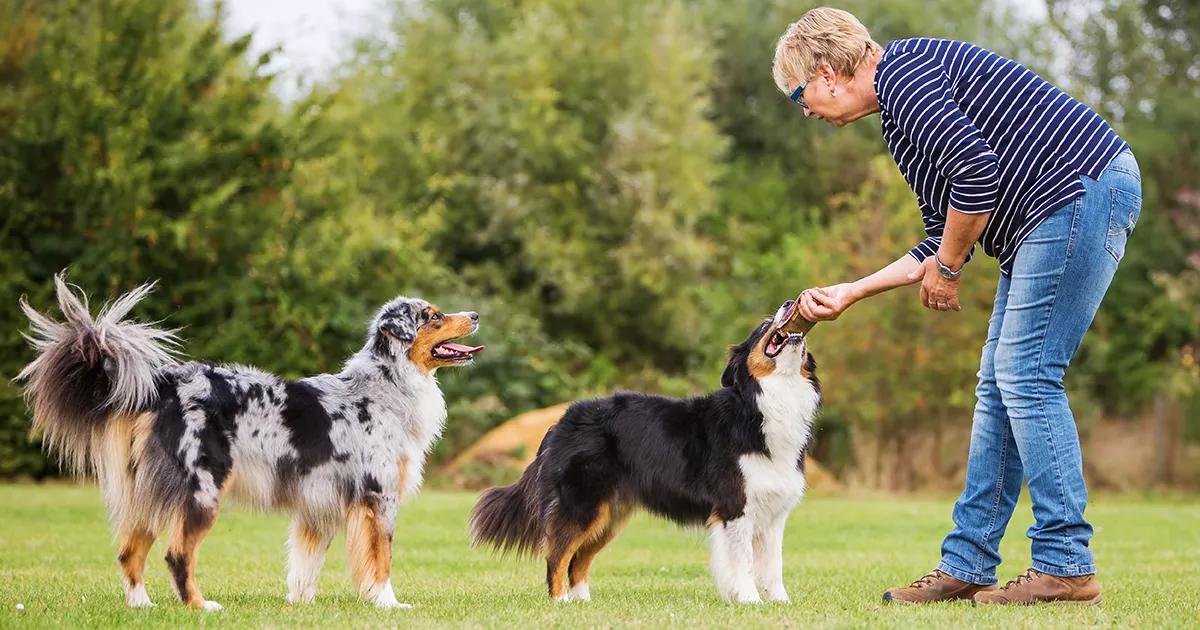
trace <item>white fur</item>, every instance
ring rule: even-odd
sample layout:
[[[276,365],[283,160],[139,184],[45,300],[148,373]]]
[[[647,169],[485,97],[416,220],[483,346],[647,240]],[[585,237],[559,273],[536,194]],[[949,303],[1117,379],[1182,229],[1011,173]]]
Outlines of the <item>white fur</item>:
[[[759,603],[761,599],[756,589],[752,572],[754,559],[753,548],[754,523],[750,517],[743,516],[726,522],[714,524],[710,528],[710,564],[719,594],[724,598],[739,603]]]
[[[583,581],[574,585],[569,591],[569,598],[573,601],[590,601],[590,592],[587,580]]]
[[[315,550],[309,551],[298,541],[301,522],[294,518],[288,543],[289,555],[287,583],[289,588],[288,603],[312,603],[315,598],[317,581],[334,531],[321,532],[322,540]]]
[[[411,609],[413,605],[400,602],[396,599],[390,579],[371,588],[367,595],[367,600],[378,608],[389,609]]]
[[[741,603],[759,603],[761,593],[770,601],[783,602],[790,601],[782,579],[782,545],[787,516],[804,496],[805,480],[798,464],[811,437],[812,425],[820,397],[815,387],[801,372],[805,357],[805,346],[803,342],[786,347],[776,359],[775,371],[758,382],[762,390],[756,402],[763,415],[763,428],[768,454],[749,454],[741,456],[739,463],[745,481],[746,503],[743,517],[710,526],[711,567],[718,591],[724,598]]]
[[[201,442],[200,433],[208,423],[208,418],[204,409],[196,402],[207,398],[211,391],[210,382],[206,376],[198,372],[196,376],[190,380],[179,384],[178,389],[179,396],[184,405],[183,418],[185,425],[184,432],[179,444],[177,453],[187,469],[195,474],[199,481],[199,487],[193,495],[199,504],[209,509],[216,508],[219,496],[219,491],[211,473],[198,465],[201,453]]]
[[[126,582],[125,589],[127,606],[132,608],[149,607],[155,606],[150,599],[146,590],[144,582],[133,585]]]

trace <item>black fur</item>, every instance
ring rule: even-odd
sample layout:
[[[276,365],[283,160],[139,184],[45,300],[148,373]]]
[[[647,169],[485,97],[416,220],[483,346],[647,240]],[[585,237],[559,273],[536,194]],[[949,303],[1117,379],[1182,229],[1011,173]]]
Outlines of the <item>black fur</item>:
[[[311,386],[303,382],[289,381],[284,386],[286,396],[282,414],[284,424],[290,432],[290,443],[300,456],[295,463],[301,476],[332,458],[334,449],[330,436],[332,420],[321,403],[319,393]]]
[[[732,347],[722,378],[722,388],[708,395],[684,400],[634,393],[620,393],[610,397],[573,403],[542,441],[536,458],[515,485],[486,490],[475,507],[470,521],[474,539],[504,552],[533,553],[554,542],[547,539],[551,518],[578,531],[588,528],[602,506],[640,506],[680,524],[701,524],[715,518],[725,522],[742,516],[746,503],[744,481],[738,459],[750,453],[768,454],[762,416],[755,399],[763,390],[751,372],[747,361],[771,326],[770,319],[757,327],[744,342]],[[810,374],[816,362],[805,359]],[[808,377],[815,386],[816,376]]]

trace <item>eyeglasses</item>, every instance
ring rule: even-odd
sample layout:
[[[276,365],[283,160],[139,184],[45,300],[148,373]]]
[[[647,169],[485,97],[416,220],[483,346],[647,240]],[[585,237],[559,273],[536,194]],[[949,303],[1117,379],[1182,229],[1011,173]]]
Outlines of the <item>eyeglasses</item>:
[[[791,100],[806,110],[809,109],[807,104],[803,97],[803,93],[806,87],[810,82],[806,80],[800,82],[797,88],[793,92],[790,97]]]

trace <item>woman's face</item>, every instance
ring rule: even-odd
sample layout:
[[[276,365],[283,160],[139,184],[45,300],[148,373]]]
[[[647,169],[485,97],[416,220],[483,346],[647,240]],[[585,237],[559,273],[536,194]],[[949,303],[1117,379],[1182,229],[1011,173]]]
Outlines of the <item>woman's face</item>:
[[[806,117],[816,118],[838,127],[840,127],[858,118],[849,118],[849,99],[843,97],[847,95],[844,86],[839,86],[835,77],[833,84],[826,77],[818,76],[810,79],[801,95],[801,100],[808,106],[803,108],[803,112]],[[789,83],[789,88],[793,93],[799,86],[801,81],[793,79]],[[839,95],[832,95],[835,90]]]
[[[817,75],[810,79],[801,95],[801,100],[808,106],[803,108],[805,117],[815,117],[837,127],[841,127],[857,120],[878,109],[869,107],[859,94],[864,88],[855,89],[854,78],[843,77],[834,72],[828,64],[824,64]],[[800,80],[792,78],[789,82],[789,89],[793,92],[800,86]]]

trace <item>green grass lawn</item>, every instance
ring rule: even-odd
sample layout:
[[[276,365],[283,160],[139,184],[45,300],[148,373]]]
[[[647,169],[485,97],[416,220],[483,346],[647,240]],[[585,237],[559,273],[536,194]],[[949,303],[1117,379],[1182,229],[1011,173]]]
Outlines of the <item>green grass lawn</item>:
[[[973,608],[966,602],[914,608],[878,606],[883,589],[917,578],[936,563],[939,542],[947,527],[951,499],[809,497],[792,516],[786,533],[785,580],[793,601],[790,605],[737,606],[719,601],[709,578],[705,540],[700,530],[684,530],[644,515],[636,516],[620,537],[598,558],[592,574],[592,602],[555,604],[544,596],[544,564],[495,557],[468,547],[464,525],[474,494],[426,492],[403,508],[397,530],[393,581],[399,598],[414,605],[412,610],[376,611],[359,602],[349,586],[341,536],[334,544],[313,605],[292,607],[284,603],[286,518],[228,507],[199,554],[198,580],[206,597],[224,604],[225,611],[207,615],[182,608],[170,588],[159,542],[147,570],[148,591],[158,607],[148,610],[126,610],[111,539],[95,487],[6,485],[0,489],[0,627],[164,627],[181,625],[299,627],[637,627],[954,626],[1053,627],[1081,626],[1164,627],[1200,624],[1200,504],[1193,500],[1098,497],[1088,511],[1098,531],[1094,541],[1106,600],[1100,607]],[[1023,530],[1031,519],[1027,503],[1021,505],[1003,547],[1006,560],[1000,575],[1010,578],[1025,569],[1030,558]]]

